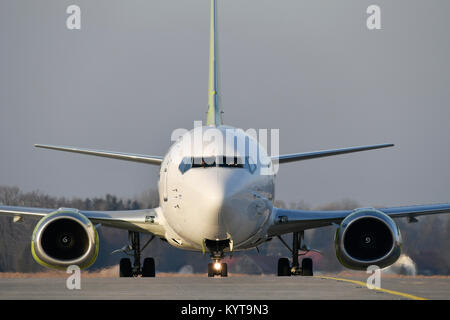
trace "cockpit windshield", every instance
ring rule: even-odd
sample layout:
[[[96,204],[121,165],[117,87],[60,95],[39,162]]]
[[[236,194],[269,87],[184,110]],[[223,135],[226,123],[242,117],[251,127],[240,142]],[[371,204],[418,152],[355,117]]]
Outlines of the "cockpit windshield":
[[[256,169],[256,165],[250,161],[249,157],[245,157],[245,161],[240,157],[217,156],[219,157],[187,157],[183,159],[179,166],[179,170],[183,174],[192,168],[209,168],[213,167],[228,168],[241,168],[248,169],[252,174]]]

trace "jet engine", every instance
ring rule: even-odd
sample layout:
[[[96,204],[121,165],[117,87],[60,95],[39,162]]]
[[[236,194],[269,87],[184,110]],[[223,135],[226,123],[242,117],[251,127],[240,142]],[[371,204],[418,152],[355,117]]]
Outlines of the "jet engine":
[[[383,268],[395,263],[399,257],[401,252],[401,245],[402,241],[400,232],[394,221],[387,215],[380,211],[371,208],[369,209],[357,209],[343,220],[336,232],[335,243],[336,255],[341,264],[348,268],[358,270],[366,270],[368,266],[373,265]]]
[[[42,218],[36,226],[33,233],[31,246],[33,258],[40,264],[49,268],[64,269],[71,265],[76,265],[82,269],[88,267],[94,263],[98,254],[98,235],[96,230],[91,221],[75,209],[60,209]]]

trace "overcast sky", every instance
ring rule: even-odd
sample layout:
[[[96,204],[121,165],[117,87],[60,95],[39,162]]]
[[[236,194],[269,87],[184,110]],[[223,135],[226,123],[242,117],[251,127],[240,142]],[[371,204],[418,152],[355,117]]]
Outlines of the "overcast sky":
[[[394,148],[283,165],[277,177],[276,198],[290,202],[304,200],[313,206],[347,198],[354,199],[364,205],[393,205],[444,202],[450,201],[450,40],[450,2],[446,0],[398,1],[226,0],[219,1],[220,58],[222,98],[225,124],[242,128],[280,128],[280,153],[303,152],[331,148],[380,143],[396,143]],[[46,1],[0,0],[0,185],[15,185],[26,191],[38,189],[51,195],[91,197],[110,193],[125,197],[136,195],[157,185],[158,167],[32,148],[34,143],[66,145],[163,156],[171,144],[170,135],[175,128],[192,128],[194,120],[205,120],[207,104],[209,32],[209,0]],[[82,7],[81,30],[67,30],[66,25],[66,8],[72,3]],[[367,7],[372,4],[380,5],[382,30],[369,31],[366,26]]]

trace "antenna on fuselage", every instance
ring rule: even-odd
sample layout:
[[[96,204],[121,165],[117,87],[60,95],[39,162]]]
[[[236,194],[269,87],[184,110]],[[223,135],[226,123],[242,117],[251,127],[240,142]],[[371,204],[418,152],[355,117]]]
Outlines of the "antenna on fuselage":
[[[217,45],[217,0],[211,0],[210,32],[210,45],[209,68],[208,102],[208,108],[206,125],[214,126],[218,126],[222,125],[222,111],[219,100],[218,75],[218,70]]]

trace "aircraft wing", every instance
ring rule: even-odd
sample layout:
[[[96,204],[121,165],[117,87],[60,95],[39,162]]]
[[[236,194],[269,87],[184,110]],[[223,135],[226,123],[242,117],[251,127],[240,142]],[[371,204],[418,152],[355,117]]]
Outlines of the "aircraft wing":
[[[35,144],[35,147],[40,148],[69,152],[95,156],[129,161],[136,162],[144,163],[156,165],[160,165],[163,161],[163,157],[157,156],[153,156],[137,154],[126,153],[109,151],[89,149],[70,147]]]
[[[273,225],[269,228],[268,232],[269,236],[273,236],[310,229],[328,226],[335,224],[339,224],[343,219],[356,210],[317,211],[299,210],[293,210],[277,208],[274,208],[275,212]],[[393,218],[402,218],[406,217],[414,221],[415,216],[450,213],[450,203],[446,203],[444,204],[422,205],[407,206],[384,208],[371,208],[382,212]]]
[[[140,232],[151,233],[160,237],[165,237],[164,220],[161,208],[157,208],[137,210],[113,211],[88,211],[73,209],[68,209],[64,208],[65,211],[75,211],[80,213],[89,219],[95,225],[99,224],[105,226],[133,231]],[[20,222],[23,218],[30,217],[37,217],[42,218],[49,214],[59,210],[59,209],[32,208],[28,207],[0,206],[0,216],[13,216],[15,222]]]
[[[379,144],[377,145],[362,146],[354,147],[337,149],[316,151],[310,152],[290,154],[281,155],[272,157],[272,161],[277,161],[280,163],[287,163],[296,161],[300,161],[317,158],[332,156],[350,153],[365,151],[384,148],[391,147],[395,146],[392,144]]]

